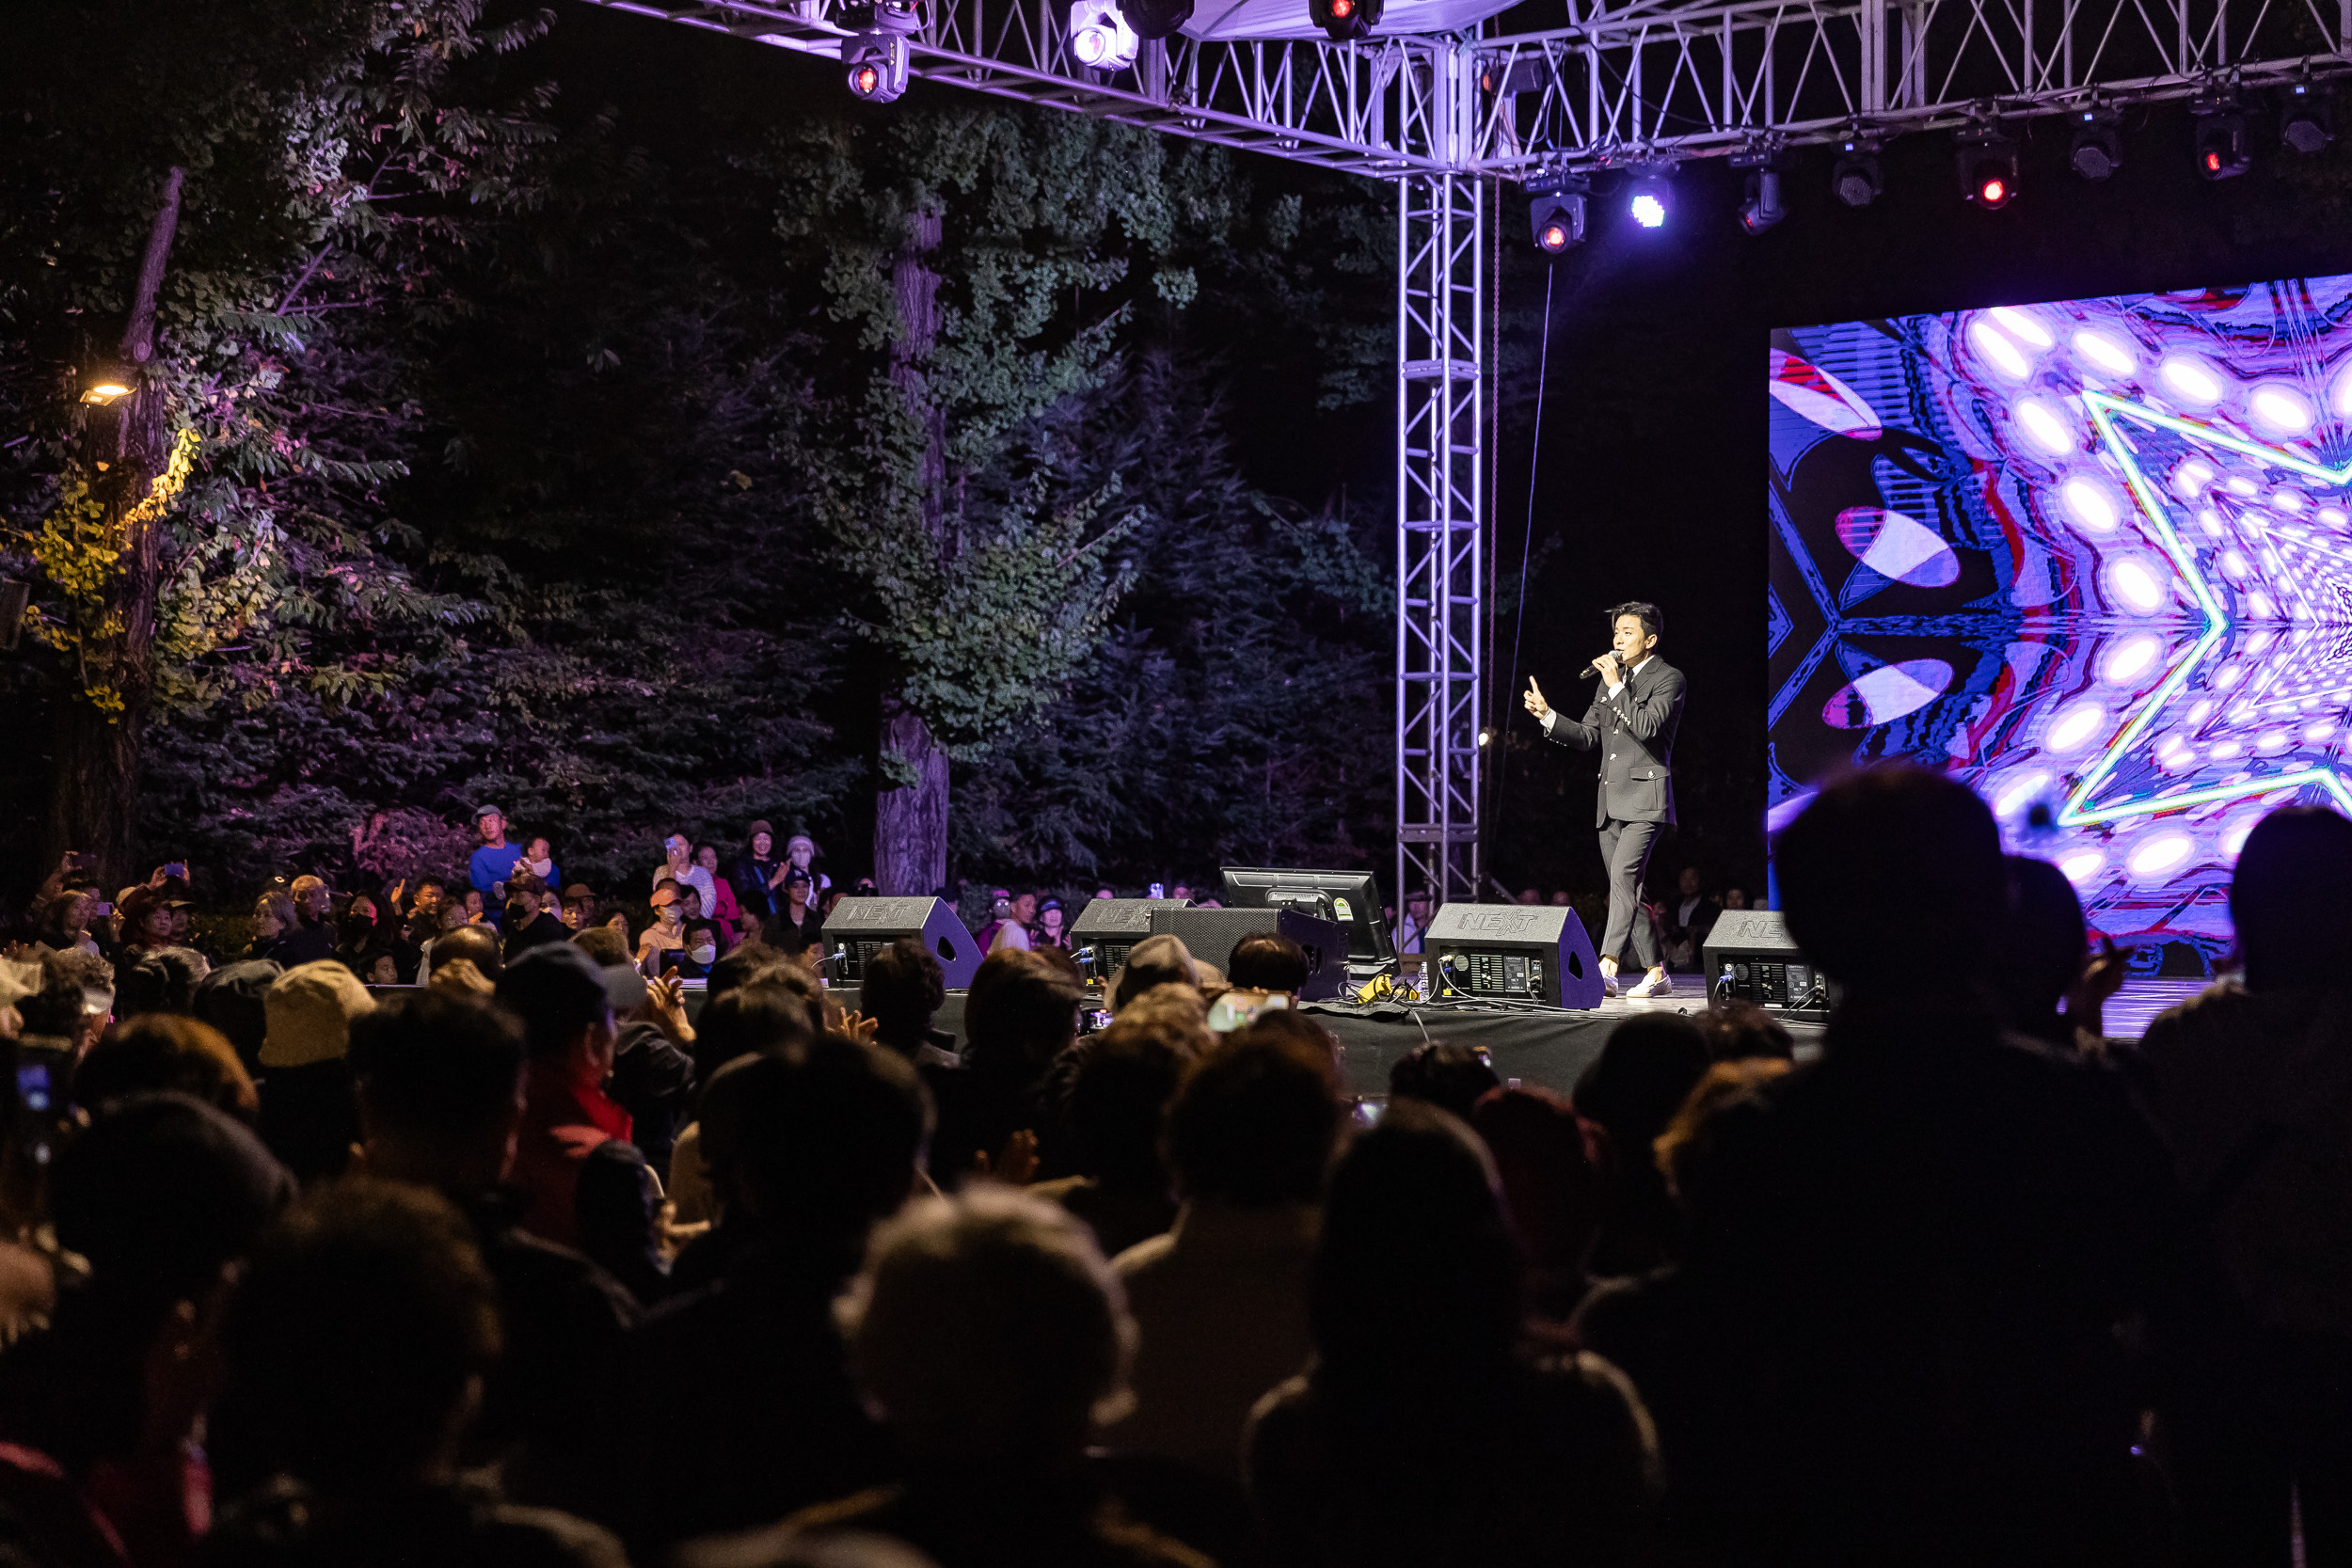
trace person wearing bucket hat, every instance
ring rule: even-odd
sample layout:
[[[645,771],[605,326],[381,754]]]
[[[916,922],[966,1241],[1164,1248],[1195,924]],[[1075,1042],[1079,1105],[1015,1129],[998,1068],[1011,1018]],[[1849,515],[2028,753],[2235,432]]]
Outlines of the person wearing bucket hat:
[[[353,1078],[347,1056],[351,1021],[376,1006],[360,981],[340,962],[322,960],[297,965],[278,977],[264,995],[265,1035],[259,1055],[261,1105],[259,1128],[263,1140],[298,1180],[306,1183],[337,1176],[345,1169],[359,1132]]]

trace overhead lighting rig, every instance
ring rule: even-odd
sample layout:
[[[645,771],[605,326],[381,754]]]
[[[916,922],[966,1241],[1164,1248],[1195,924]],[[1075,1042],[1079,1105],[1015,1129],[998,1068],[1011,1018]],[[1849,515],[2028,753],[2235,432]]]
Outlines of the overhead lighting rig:
[[[1882,145],[1880,137],[1856,131],[1841,141],[1839,154],[1833,166],[1831,182],[1833,193],[1843,204],[1854,208],[1867,207],[1883,193],[1883,176],[1879,155]]]
[[[1555,257],[1581,243],[1586,238],[1588,182],[1583,176],[1550,170],[1529,177],[1525,186],[1530,199],[1531,236],[1537,249]]]
[[[840,45],[840,58],[846,69],[846,83],[854,96],[869,102],[887,103],[897,100],[906,89],[910,72],[909,37],[922,29],[921,0],[859,0],[841,8],[838,19],[849,33]]]
[[[2280,134],[2281,142],[2291,150],[2305,155],[2316,154],[2333,141],[2332,119],[2326,93],[2307,79],[2293,83],[2281,92]]]
[[[1641,230],[1655,231],[1665,228],[1672,216],[1676,202],[1672,175],[1677,166],[1670,161],[1635,164],[1629,171],[1631,178],[1625,191],[1625,208],[1628,214]]]
[[[1310,0],[1310,18],[1333,42],[1345,42],[1366,39],[1380,22],[1385,9],[1385,0]]]
[[[1963,198],[1991,211],[2004,208],[2013,199],[2018,190],[2019,154],[2017,142],[2001,131],[1997,123],[1986,121],[1958,134],[1957,166]]]
[[[2095,102],[2073,114],[2074,128],[2069,150],[2069,165],[2081,179],[2096,182],[2107,180],[2123,166],[2120,110]]]
[[[2252,157],[2246,120],[2234,90],[2219,90],[2201,100],[2191,108],[2196,123],[2193,146],[2197,171],[2206,180],[2217,181],[2237,177],[2251,168]]]
[[[1069,12],[1068,36],[1072,56],[1081,65],[1102,71],[1116,71],[1134,65],[1141,45],[1139,37],[1115,0],[1073,0]]]
[[[1738,214],[1744,231],[1757,236],[1778,224],[1787,215],[1781,194],[1781,175],[1778,167],[1779,149],[1776,140],[1765,139],[1754,143],[1729,158],[1732,168],[1746,171],[1743,198]]]

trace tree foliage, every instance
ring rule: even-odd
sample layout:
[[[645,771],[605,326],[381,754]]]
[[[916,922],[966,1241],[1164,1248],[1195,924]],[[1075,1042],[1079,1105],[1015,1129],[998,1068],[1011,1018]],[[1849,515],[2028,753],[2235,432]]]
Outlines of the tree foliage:
[[[20,242],[0,268],[0,405],[9,425],[0,511],[15,529],[0,574],[31,573],[52,643],[77,613],[71,551],[36,543],[72,531],[72,372],[133,268],[157,157],[187,157],[187,219],[163,298],[158,363],[190,461],[175,495],[140,807],[148,848],[194,857],[224,893],[292,863],[388,875],[421,868],[485,799],[556,838],[567,873],[635,880],[663,827],[732,840],[753,816],[853,840],[887,771],[873,716],[885,689],[916,704],[961,761],[957,861],[967,873],[1102,869],[1279,846],[1344,854],[1386,793],[1378,572],[1321,491],[1279,501],[1245,476],[1219,388],[1268,356],[1301,365],[1339,409],[1385,355],[1377,198],[1351,184],[1256,192],[1227,154],[1072,118],[968,103],[851,114],[829,103],[763,125],[702,104],[689,135],[650,123],[677,103],[565,102],[549,84],[544,14],[489,27],[469,0],[320,5],[199,7],[186,24],[235,30],[238,47],[192,55],[217,81],[142,77],[169,124],[218,126],[213,148],[82,146],[62,106],[104,60],[56,43],[49,108],[1,129],[0,233]],[[892,281],[911,213],[942,214],[938,329],[911,356]],[[8,666],[26,724],[86,689],[56,645]]]

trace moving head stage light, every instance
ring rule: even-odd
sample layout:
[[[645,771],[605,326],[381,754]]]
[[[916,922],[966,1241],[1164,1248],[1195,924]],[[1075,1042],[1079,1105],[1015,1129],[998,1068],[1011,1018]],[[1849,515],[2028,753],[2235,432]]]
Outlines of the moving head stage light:
[[[1957,163],[1963,198],[1992,211],[2003,208],[2013,199],[2018,187],[2019,155],[2017,143],[1995,127],[1986,126],[1960,133]]]
[[[1559,173],[1534,175],[1525,182],[1530,200],[1531,236],[1537,248],[1549,255],[1560,255],[1585,240],[1587,221],[1587,184],[1581,178]]]
[[[850,34],[839,46],[849,89],[858,98],[874,103],[891,103],[903,94],[910,75],[909,38],[922,27],[921,0],[859,0],[841,8],[837,18]]]

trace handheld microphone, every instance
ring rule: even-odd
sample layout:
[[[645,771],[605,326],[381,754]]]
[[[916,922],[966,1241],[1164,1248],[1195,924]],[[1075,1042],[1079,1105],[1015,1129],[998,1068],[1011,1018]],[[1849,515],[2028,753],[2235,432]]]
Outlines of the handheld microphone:
[[[1600,673],[1593,664],[1587,664],[1580,673],[1579,680],[1589,680],[1597,678]],[[1623,669],[1623,660],[1616,660],[1621,675]]]

